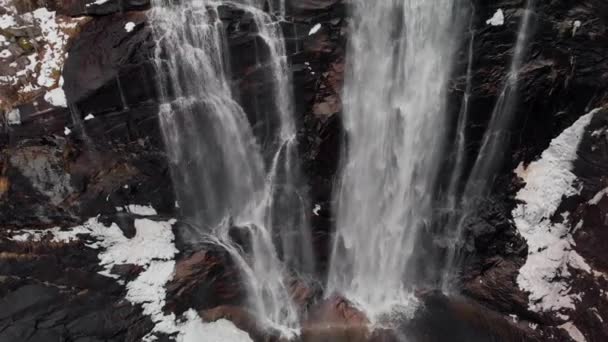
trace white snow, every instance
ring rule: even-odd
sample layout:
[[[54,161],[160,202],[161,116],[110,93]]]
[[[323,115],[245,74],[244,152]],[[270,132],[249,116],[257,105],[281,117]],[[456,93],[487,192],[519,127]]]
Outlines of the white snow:
[[[125,24],[124,28],[126,32],[132,32],[135,26],[135,23],[131,22],[129,22]]]
[[[19,234],[11,236],[10,239],[14,241],[21,241],[19,242],[31,241],[35,242],[40,241],[47,236],[51,237],[49,241],[56,242],[68,242],[78,240],[77,235],[80,234],[85,234],[89,232],[81,227],[77,227],[67,230],[63,230],[59,227],[49,229],[43,230],[31,230],[21,231]]]
[[[67,53],[65,51],[66,44],[69,37],[63,29],[74,29],[83,18],[73,18],[57,17],[54,11],[50,11],[45,8],[39,8],[32,12],[18,13],[12,5],[7,7],[7,3],[0,2],[0,7],[4,7],[9,13],[0,16],[0,28],[15,26],[17,22],[26,26],[34,25],[41,29],[41,35],[29,38],[37,43],[37,50],[26,55],[29,62],[13,75],[0,76],[0,84],[12,86],[19,93],[30,93],[43,87],[50,93],[45,94],[45,99],[54,106],[62,106],[65,101],[61,90],[53,89],[61,86],[60,76]],[[0,46],[9,45],[4,36],[0,36]],[[9,52],[4,49],[0,54],[0,58],[7,58]],[[15,63],[10,65],[18,70],[19,66]]]
[[[71,134],[71,130],[67,127],[64,127],[64,135],[68,136],[69,135]]]
[[[85,119],[83,120],[87,121],[95,118],[93,114],[89,113],[91,114],[89,114],[83,118]]]
[[[504,25],[504,19],[505,19],[503,10],[502,9],[498,9],[491,18],[486,21],[486,24],[494,26],[500,26]]]
[[[574,242],[569,230],[570,222],[568,213],[562,213],[562,223],[552,223],[551,219],[557,210],[563,198],[577,194],[579,190],[573,185],[577,177],[572,173],[573,163],[577,156],[578,147],[586,128],[593,116],[600,109],[596,109],[580,118],[551,142],[549,148],[543,152],[540,159],[531,163],[527,168],[518,167],[518,172],[527,185],[517,193],[516,198],[524,203],[518,205],[512,212],[515,224],[519,232],[526,240],[529,248],[527,261],[520,270],[517,280],[519,287],[523,290],[529,292],[529,306],[532,311],[558,311],[564,309],[573,309],[579,298],[578,294],[572,293],[567,278],[570,274],[569,267],[580,269],[587,272],[592,271],[582,257],[573,250]]]
[[[203,335],[205,342],[241,342],[252,341],[249,335],[235,327],[233,323],[225,319],[219,320],[213,323],[203,323],[200,319],[195,311],[191,309],[184,314],[187,320],[182,326],[182,331],[177,338],[177,342],[200,342]]]
[[[12,56],[12,53],[7,49],[3,49],[5,50],[0,51],[0,58],[4,59],[8,58]]]
[[[127,292],[126,299],[133,303],[141,304],[143,308],[143,313],[149,316],[156,325],[152,332],[160,332],[173,333],[178,330],[175,324],[175,314],[164,315],[163,310],[165,303],[166,292],[164,287],[166,283],[172,279],[175,265],[175,261],[171,260],[169,261],[154,261],[149,264],[146,270],[139,275],[136,279],[127,284]],[[145,244],[139,247],[145,249]]]
[[[127,210],[131,213],[142,216],[152,216],[157,215],[157,211],[151,206],[135,205],[132,204],[127,206]]]
[[[584,336],[578,328],[571,322],[568,322],[560,326],[560,328],[566,331],[575,342],[586,342],[586,340]]]
[[[58,87],[48,91],[44,96],[45,101],[46,101],[50,104],[57,107],[67,107],[67,102],[65,94],[62,88]]]
[[[47,43],[42,61],[41,69],[37,81],[38,85],[47,87],[51,87],[55,84],[55,80],[53,74],[58,71],[61,71],[64,59],[63,52],[63,48],[67,40],[66,35],[60,30],[55,18],[55,11],[49,11],[45,8],[40,8],[32,12],[41,29],[43,35]]]
[[[321,29],[322,25],[319,23],[317,23],[317,24],[313,26],[310,30],[308,35],[311,36],[309,35],[314,35],[316,33]]]
[[[315,207],[313,209],[313,213],[315,216],[319,216],[319,213],[321,209],[321,206],[319,204],[315,204]]]
[[[165,284],[173,278],[175,263],[174,259],[178,251],[174,244],[175,237],[171,229],[175,221],[155,221],[148,219],[137,219],[133,222],[137,233],[132,239],[126,238],[119,227],[114,223],[107,227],[100,223],[97,218],[92,218],[82,225],[65,230],[58,228],[46,230],[36,230],[22,231],[10,238],[16,241],[39,241],[48,234],[53,234],[52,241],[61,242],[76,240],[79,234],[90,236],[85,240],[85,246],[100,250],[98,255],[99,263],[104,269],[98,273],[113,278],[119,278],[109,272],[114,265],[131,264],[142,266],[144,270],[136,279],[126,284],[126,299],[132,303],[141,305],[144,313],[150,317],[155,324],[153,330],[142,341],[156,341],[155,333],[177,334],[177,342],[199,342],[202,336],[206,342],[247,342],[252,341],[247,333],[238,329],[234,324],[226,320],[221,320],[211,323],[204,323],[195,311],[191,309],[178,319],[174,314],[165,315],[163,311],[166,296]]]
[[[8,14],[3,14],[5,15],[0,16],[0,29],[4,29],[8,28],[12,26],[16,26],[16,23],[13,16]]]
[[[177,251],[173,244],[174,237],[171,226],[175,221],[162,222],[158,222],[147,219],[136,219],[134,222],[136,233],[134,237],[130,239],[126,238],[118,226],[114,223],[108,228],[102,225],[95,219],[91,219],[84,225],[91,231],[92,235],[100,239],[99,246],[106,250],[99,254],[100,265],[107,267],[103,274],[107,275],[114,264],[134,264],[144,266],[149,264],[154,260],[172,260]]]
[[[18,108],[15,108],[6,114],[6,119],[8,124],[11,125],[20,125],[21,123],[21,119],[20,112]]]

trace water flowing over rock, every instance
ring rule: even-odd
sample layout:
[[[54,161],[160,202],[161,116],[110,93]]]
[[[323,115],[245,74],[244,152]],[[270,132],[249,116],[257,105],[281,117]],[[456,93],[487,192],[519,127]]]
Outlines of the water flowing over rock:
[[[451,60],[457,36],[452,34],[459,24],[453,1],[432,2],[411,0],[376,3],[355,0],[349,53],[350,67],[346,75],[344,95],[344,122],[348,143],[343,159],[342,173],[336,196],[337,227],[328,282],[328,291],[341,293],[376,314],[407,302],[405,287],[417,284],[407,271],[419,233],[430,220],[432,195],[439,164],[445,126],[445,89],[451,70]]]
[[[559,1],[493,0],[0,0],[0,342],[54,341],[391,342],[454,341],[605,341],[608,337],[608,256],[605,246],[608,229],[608,110],[608,4],[601,0]]]
[[[462,237],[465,221],[471,206],[475,205],[475,200],[491,191],[492,183],[503,161],[500,153],[506,146],[510,137],[508,132],[513,120],[515,109],[518,103],[519,74],[527,51],[533,23],[534,0],[528,0],[526,4],[518,32],[511,61],[502,90],[495,105],[481,143],[477,156],[459,197],[457,189],[451,189],[455,193],[448,193],[448,197],[460,198],[461,206],[459,213],[452,213],[446,228],[447,234],[453,235],[456,240],[448,249],[446,259],[442,285],[446,290],[450,287],[449,283],[455,266],[458,262],[460,245],[459,241]],[[466,150],[460,149],[457,153],[464,154]],[[454,183],[462,181],[455,178]],[[462,101],[470,101],[466,98]],[[468,107],[468,103],[462,104]],[[468,115],[465,111],[462,115]]]
[[[287,292],[282,261],[299,271],[312,271],[311,247],[307,231],[307,216],[302,212],[306,204],[305,195],[301,195],[298,189],[297,162],[295,144],[295,128],[285,46],[280,27],[273,17],[252,4],[236,4],[236,8],[250,14],[265,51],[256,62],[268,65],[272,86],[273,104],[265,117],[278,122],[274,138],[267,139],[270,151],[265,151],[254,135],[248,117],[239,103],[230,84],[230,57],[226,42],[226,32],[220,19],[219,2],[198,2],[191,4],[174,4],[169,1],[156,1],[151,15],[158,46],[156,56],[157,66],[164,78],[159,86],[163,102],[159,114],[167,151],[172,164],[174,184],[181,212],[200,228],[197,233],[203,238],[223,246],[238,260],[236,264],[243,269],[244,280],[249,283],[251,301],[257,313],[274,324],[297,325],[298,314]],[[249,227],[250,253],[244,254],[230,241],[229,234],[233,222]],[[276,8],[278,15],[284,14],[284,3]],[[265,154],[269,163],[265,165]]]

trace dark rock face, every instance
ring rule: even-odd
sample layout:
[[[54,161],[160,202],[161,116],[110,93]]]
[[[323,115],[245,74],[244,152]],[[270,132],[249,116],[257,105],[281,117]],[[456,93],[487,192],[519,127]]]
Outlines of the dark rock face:
[[[99,213],[101,222],[117,222],[127,239],[134,237],[133,216],[115,209],[130,204],[151,204],[162,216],[177,214],[158,121],[158,70],[152,58],[156,47],[146,13],[150,1],[140,0],[111,1],[89,6],[93,1],[62,0],[51,5],[62,13],[73,16],[92,15],[71,45],[63,73],[70,111],[26,103],[22,108],[23,125],[6,127],[0,143],[0,341],[140,341],[154,326],[139,307],[124,301],[125,289],[114,280],[100,275],[96,252],[77,243],[21,243],[8,239],[8,229],[41,228],[75,225]],[[511,140],[491,196],[480,200],[475,213],[467,220],[463,245],[464,263],[458,279],[465,298],[450,298],[434,293],[421,293],[422,308],[411,321],[389,331],[368,331],[368,318],[341,297],[322,301],[322,289],[295,278],[290,290],[306,318],[301,341],[396,341],[405,336],[416,341],[468,340],[473,341],[570,341],[558,326],[564,322],[548,314],[533,313],[528,308],[528,297],[517,285],[516,277],[526,259],[527,246],[514,227],[511,215],[514,194],[521,186],[512,173],[516,165],[536,159],[553,138],[589,110],[606,104],[608,92],[608,5],[602,0],[536,1],[531,43],[522,70]],[[341,155],[345,147],[341,96],[344,79],[348,28],[346,6],[341,0],[288,0],[289,21],[283,24],[291,66],[303,170],[309,181],[314,243],[322,274],[327,267],[333,225],[332,194]],[[168,282],[165,311],[179,314],[192,307],[207,321],[229,318],[256,341],[279,341],[280,333],[264,328],[246,308],[243,283],[229,256],[187,235],[188,227],[176,225],[178,254],[173,281]],[[475,37],[468,152],[471,164],[507,73],[522,12],[523,0],[475,1]],[[568,199],[561,209],[582,220],[583,226],[573,234],[577,250],[597,272],[608,273],[608,256],[605,251],[608,199],[601,197],[595,205],[588,202],[607,186],[606,115],[596,117],[582,144],[575,172],[582,186],[581,195]],[[235,91],[261,141],[276,123],[264,115],[268,106],[268,69],[254,57],[265,57],[251,17],[230,6],[219,6],[218,11],[227,28]],[[573,289],[585,291],[571,319],[590,342],[608,339],[608,304],[602,291],[608,287],[606,277],[574,272]],[[450,88],[450,118],[455,122],[462,98],[467,60],[465,41],[456,61],[456,70]],[[124,280],[135,279],[143,269],[135,265],[116,265],[112,272]],[[500,7],[506,15],[505,26],[488,26],[485,21]],[[86,134],[78,129],[79,120],[91,113],[95,118],[83,122]],[[428,241],[421,248],[436,249],[435,241]],[[245,249],[247,238],[235,233],[233,238],[242,240]],[[317,33],[308,35],[315,24],[322,25]],[[124,30],[127,22],[135,23],[133,31]],[[520,322],[513,322],[510,315],[518,315]],[[66,126],[73,132],[64,136]]]
[[[88,15],[89,16],[101,16],[113,14],[118,12],[123,13],[127,11],[132,11],[145,10],[150,8],[150,0],[110,0],[99,3],[94,0],[58,0],[55,5],[60,13],[67,15],[74,16]]]
[[[140,103],[156,98],[155,66],[152,60],[155,45],[153,41],[151,29],[147,24],[145,12],[130,12],[122,14],[119,13],[90,20],[82,29],[80,34],[70,47],[63,74],[65,82],[63,87],[69,104],[77,104],[78,109],[85,115],[89,113],[100,113],[127,109]],[[125,29],[125,25],[130,22],[135,25],[130,33]]]
[[[172,281],[166,285],[168,300],[166,307],[170,312],[181,313],[191,308],[197,310],[208,310],[221,305],[240,305],[244,303],[246,294],[237,268],[230,260],[229,256],[213,249],[211,245],[209,249],[196,252],[189,256],[182,257],[175,266],[175,274]]]
[[[141,309],[130,304],[124,300],[124,289],[112,279],[96,274],[99,269],[96,252],[90,249],[84,248],[77,243],[58,243],[47,240],[40,242],[13,242],[0,238],[0,303],[2,308],[0,315],[0,341],[63,341],[67,339],[96,341],[101,340],[124,341],[139,341],[153,326],[151,321],[141,314]]]
[[[113,297],[84,290],[79,293],[75,293],[51,286],[23,281],[8,280],[0,281],[0,287],[3,297],[0,301],[3,309],[0,315],[0,325],[2,329],[0,333],[0,341],[62,341],[68,336],[72,336],[79,341],[139,341],[152,328],[152,323],[146,318],[142,318],[140,310],[123,301],[117,296]]]
[[[126,145],[109,145],[105,151],[84,145],[81,139],[50,137],[41,139],[33,139],[11,148],[11,155],[7,165],[8,194],[5,199],[0,199],[1,219],[6,228],[11,227],[35,228],[42,226],[73,224],[88,217],[106,213],[115,213],[115,208],[129,204],[153,204],[160,212],[173,212],[174,204],[171,185],[168,181],[169,173],[163,154],[154,148],[148,140],[134,141]],[[157,194],[148,198],[152,193]]]
[[[511,313],[540,325],[556,326],[562,323],[549,315],[529,312],[527,295],[520,290],[515,279],[526,259],[526,245],[519,236],[511,219],[511,212],[515,204],[511,200],[521,185],[512,172],[520,162],[527,163],[539,157],[553,139],[580,117],[592,109],[606,104],[606,73],[604,59],[606,44],[606,4],[595,1],[560,1],[556,2],[535,2],[530,44],[520,75],[518,90],[518,103],[515,110],[509,145],[503,157],[502,170],[495,181],[493,192],[488,199],[483,200],[465,228],[465,261],[461,277],[463,290],[465,294],[500,312]],[[468,127],[470,164],[475,158],[480,140],[502,86],[513,52],[513,48],[522,14],[523,1],[501,1],[493,2],[475,1],[475,39],[473,69],[473,92],[471,96],[471,122]],[[582,179],[589,180],[588,173],[603,173],[603,157],[597,155],[580,158],[589,162],[579,174]],[[590,327],[598,323],[574,319],[576,325],[588,339],[606,339],[604,331]],[[457,117],[465,76],[455,75],[453,88],[452,117]],[[505,26],[490,26],[485,23],[499,8],[505,11]],[[583,299],[574,315],[585,317],[585,302],[598,302],[591,293],[592,300]],[[545,339],[570,340],[547,328]],[[459,55],[459,69],[465,70],[467,54],[464,48]],[[594,186],[588,191],[600,191],[599,177],[591,177]],[[595,281],[581,281],[594,289],[606,286]],[[584,228],[576,236],[592,235],[596,228]],[[573,199],[573,203],[583,203],[594,195]],[[587,254],[585,258],[605,260],[605,256]],[[603,299],[596,306],[603,307]],[[581,24],[575,29],[577,20]]]

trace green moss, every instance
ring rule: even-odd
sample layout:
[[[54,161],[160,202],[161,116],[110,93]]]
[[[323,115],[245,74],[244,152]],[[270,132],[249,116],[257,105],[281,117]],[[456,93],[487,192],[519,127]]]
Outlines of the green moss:
[[[35,50],[34,46],[33,45],[30,41],[30,40],[24,37],[20,37],[17,41],[17,43],[23,50],[27,52],[31,52]]]

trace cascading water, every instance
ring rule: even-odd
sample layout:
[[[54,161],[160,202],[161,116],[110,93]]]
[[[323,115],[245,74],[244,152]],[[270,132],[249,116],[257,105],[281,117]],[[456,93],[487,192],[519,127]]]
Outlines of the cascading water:
[[[470,198],[480,194],[489,190],[489,182],[491,182],[502,159],[500,152],[504,150],[509,136],[509,131],[518,99],[518,88],[519,74],[527,48],[530,32],[533,0],[528,0],[518,32],[517,40],[510,67],[508,76],[494,109],[483,139],[482,144],[473,168],[470,174],[464,194],[465,198]]]
[[[291,80],[284,39],[280,24],[267,14],[257,7],[264,7],[264,2],[254,1],[245,9],[252,14],[259,31],[258,35],[264,42],[268,48],[269,59],[268,66],[273,84],[272,91],[274,95],[274,111],[280,124],[279,131],[273,144],[274,152],[268,176],[265,204],[262,208],[266,210],[264,223],[266,227],[280,227],[285,234],[281,234],[279,243],[281,253],[285,262],[293,268],[308,273],[314,272],[314,260],[312,250],[312,244],[308,230],[308,216],[304,210],[309,206],[306,197],[300,189],[300,177],[296,139],[296,129],[293,117],[293,95],[291,91]],[[275,1],[268,6],[281,18],[285,16],[285,6],[284,1]]]
[[[474,57],[475,32],[474,28],[475,10],[474,5],[471,3],[471,9],[469,25],[469,38],[467,55],[466,83],[461,106],[458,118],[456,130],[455,153],[455,158],[450,179],[446,193],[446,209],[449,214],[453,214],[457,207],[457,203],[461,178],[464,171],[466,159],[466,146],[467,142],[466,135],[466,130],[468,122],[471,92],[472,92],[473,61]]]
[[[451,68],[451,59],[455,46],[455,0],[436,1],[420,0],[390,0],[382,1],[354,0],[353,26],[348,57],[349,62],[344,93],[344,123],[347,133],[348,148],[343,160],[341,180],[336,196],[337,225],[327,286],[328,293],[339,293],[362,306],[372,318],[408,301],[407,288],[415,285],[416,279],[408,276],[408,265],[420,231],[429,222],[434,188],[439,167],[445,130],[445,91]]]
[[[442,286],[444,290],[449,291],[452,277],[459,258],[459,250],[466,220],[476,200],[491,190],[491,184],[503,160],[501,151],[505,149],[508,142],[510,128],[518,99],[518,89],[519,73],[523,63],[531,31],[532,14],[534,6],[534,0],[528,0],[523,15],[519,28],[516,42],[507,78],[493,111],[485,133],[475,162],[466,182],[460,201],[460,213],[453,216],[447,225],[448,233],[453,237],[453,241],[448,246],[447,255],[442,277]]]
[[[280,257],[298,272],[311,270],[312,253],[307,245],[310,241],[306,233],[305,198],[297,194],[298,178],[295,151],[295,125],[293,121],[285,47],[279,24],[251,1],[198,1],[177,2],[170,0],[154,0],[151,19],[158,42],[156,61],[161,75],[165,75],[160,84],[162,103],[159,115],[167,152],[172,165],[172,174],[177,197],[183,215],[202,230],[193,234],[192,239],[200,239],[223,246],[229,251],[243,271],[243,275],[249,287],[252,307],[260,318],[269,324],[296,327],[298,323],[298,313],[290,297],[287,285],[287,270]],[[267,115],[269,120],[278,120],[280,124],[270,151],[264,151],[273,156],[271,165],[265,166],[263,154],[242,108],[236,100],[230,86],[229,59],[223,27],[218,14],[218,5],[229,4],[251,13],[257,26],[258,34],[267,46],[269,58],[266,62],[274,89],[274,107]],[[247,231],[251,246],[248,250],[232,242],[229,231],[236,227]],[[298,248],[289,248],[298,240]],[[281,247],[275,247],[275,241],[282,243]]]

